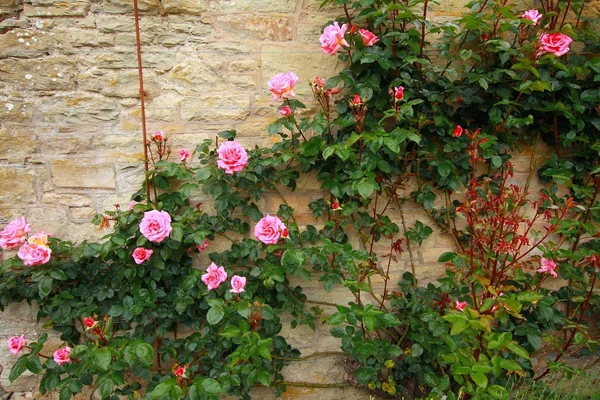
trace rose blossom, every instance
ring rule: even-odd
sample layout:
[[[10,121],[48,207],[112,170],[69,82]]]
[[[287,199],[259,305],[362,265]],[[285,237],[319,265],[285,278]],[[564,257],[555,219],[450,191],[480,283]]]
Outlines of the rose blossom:
[[[379,38],[373,33],[366,29],[361,29],[360,28],[359,33],[363,40],[364,45],[367,46],[372,46],[379,41]]]
[[[153,252],[153,250],[146,249],[142,247],[139,247],[134,250],[132,256],[138,265],[142,263],[147,260],[149,260]]]
[[[31,225],[26,223],[26,218],[23,216],[9,223],[0,233],[0,247],[7,249],[13,249],[23,244],[26,240],[25,236],[30,230]]]
[[[223,267],[218,267],[215,263],[211,263],[211,265],[207,268],[206,273],[201,276],[201,280],[208,286],[208,290],[217,289],[221,283],[225,282],[227,278],[227,274]]]
[[[248,161],[248,155],[244,148],[240,144],[235,141],[227,141],[221,145],[217,151],[219,156],[218,165],[219,168],[224,169],[227,174],[231,174],[242,171]]]
[[[179,158],[181,162],[183,162],[187,161],[190,157],[191,156],[189,152],[184,149],[180,149],[182,150],[179,150]]]
[[[185,370],[182,366],[178,366],[175,371],[174,374],[176,377],[184,377],[185,375]]]
[[[563,55],[567,53],[570,49],[570,45],[572,41],[572,38],[566,35],[561,33],[557,33],[547,34],[543,33],[539,40],[540,46],[539,50],[538,57],[545,53],[551,53],[558,57]]]
[[[287,106],[284,106],[279,110],[278,111],[282,116],[287,117],[292,116],[293,112],[291,108],[290,107],[286,105]]]
[[[542,19],[543,15],[536,9],[531,9],[527,11],[526,11],[522,14],[521,18],[526,19],[532,21],[533,25],[537,25],[538,21]]]
[[[348,28],[348,24],[344,24],[340,27],[337,21],[332,24],[334,25],[330,25],[325,28],[320,38],[321,47],[324,53],[332,55],[335,55],[339,49],[343,46],[349,47],[348,42],[343,38]]]
[[[52,252],[50,248],[44,245],[35,243],[26,243],[19,249],[18,256],[23,262],[24,266],[30,266],[41,265],[46,263],[50,260]]]
[[[338,202],[336,200],[332,205],[332,209],[335,211],[339,210],[340,208],[340,206]]]
[[[83,319],[83,321],[84,325],[89,328],[93,327],[96,323],[96,322],[93,318],[87,317]]]
[[[209,245],[209,241],[207,237],[202,245],[196,245],[196,248],[201,252],[205,250],[208,246]]]
[[[452,133],[454,137],[461,137],[463,133],[463,128],[459,125],[457,125],[454,129]]]
[[[18,336],[14,336],[8,339],[8,345],[10,353],[14,355],[18,354],[26,345],[26,339],[25,335],[21,335],[20,337]]]
[[[404,95],[404,86],[394,87],[394,97],[396,101],[399,101],[403,99]]]
[[[467,305],[467,303],[466,301],[460,302],[457,300],[456,301],[456,309],[460,311],[464,311],[464,309]]]
[[[289,238],[289,232],[287,228],[284,228],[281,233],[281,237],[285,239]]]
[[[281,232],[286,228],[282,221],[276,216],[271,216],[267,214],[267,215],[258,222],[255,227],[254,232],[255,237],[259,240],[265,244],[276,244],[281,236]]]
[[[56,350],[53,355],[54,360],[59,366],[71,362],[69,355],[70,355],[71,350],[67,345],[66,347]]]
[[[151,210],[153,211],[144,212],[144,216],[139,225],[140,231],[142,235],[152,242],[160,242],[169,236],[172,230],[170,215],[166,211]]]
[[[160,131],[156,131],[152,136],[152,139],[158,142],[163,142],[165,138],[165,137],[164,133]]]
[[[553,261],[542,257],[540,263],[541,267],[536,272],[543,273],[547,272],[555,278],[559,277],[558,276],[558,275],[555,271],[557,267],[556,263]]]
[[[295,96],[294,88],[299,78],[292,71],[285,73],[280,73],[271,78],[271,79],[268,83],[269,89],[273,95],[275,100],[281,99],[288,99],[289,96]]]
[[[245,291],[246,279],[246,277],[242,277],[235,275],[234,275],[231,280],[231,288],[230,292],[233,293],[240,294],[240,293]]]

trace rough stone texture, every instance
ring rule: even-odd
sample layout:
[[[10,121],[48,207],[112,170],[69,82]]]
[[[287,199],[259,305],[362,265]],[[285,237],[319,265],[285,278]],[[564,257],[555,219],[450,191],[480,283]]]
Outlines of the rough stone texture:
[[[43,230],[68,240],[99,240],[105,234],[89,222],[95,213],[126,205],[143,180],[143,152],[133,8],[133,0],[0,0],[0,228],[24,214],[35,230]],[[243,146],[270,145],[280,140],[278,136],[267,136],[267,125],[280,116],[275,109],[279,104],[268,92],[267,80],[279,72],[293,71],[301,78],[295,92],[301,101],[314,108],[306,81],[318,76],[329,79],[339,67],[337,58],[323,54],[318,43],[323,27],[341,12],[336,3],[320,9],[321,0],[139,0],[142,49],[148,131],[163,130],[176,152],[180,147],[192,151],[203,139],[212,138],[220,131],[235,128]],[[391,265],[390,278],[397,281],[415,263],[419,279],[425,284],[443,273],[436,257],[442,252],[452,249],[452,242],[438,230],[410,255],[406,251]],[[344,381],[343,357],[318,357],[290,366],[283,374],[291,382],[340,383]],[[339,351],[339,340],[328,335],[328,325],[318,325],[315,332],[303,325],[292,330],[284,317],[282,335],[305,355],[325,351]],[[15,358],[0,350],[0,398],[29,399],[45,400],[58,397],[54,394],[43,396],[36,392],[37,377],[27,376],[9,385],[6,378]],[[33,338],[43,331],[35,321],[35,309],[19,303],[0,315],[0,342],[22,332]],[[323,195],[315,175],[309,175],[300,180],[295,195],[283,189],[300,225],[315,223],[307,204]],[[355,388],[308,388],[290,385],[281,399],[368,399],[370,394]],[[298,280],[310,300],[341,303],[355,300],[348,290],[339,287],[326,294],[316,276],[309,282]],[[430,19],[454,20],[467,0],[444,0],[431,8]],[[416,204],[407,202],[403,210],[407,225],[429,220]],[[276,213],[281,199],[268,195],[258,206],[265,212]],[[592,19],[600,16],[600,0],[588,1],[583,17]],[[251,398],[274,399],[273,390],[256,387]],[[528,171],[528,159],[515,159],[516,179]],[[217,240],[210,244],[212,251],[225,250],[227,243]],[[200,269],[210,262],[205,252],[195,262]],[[53,350],[61,343],[52,335],[48,349]],[[400,210],[390,206],[391,218],[400,219]],[[415,182],[408,182],[404,195],[415,190]],[[382,255],[389,249],[383,244],[374,249]],[[325,316],[336,311],[332,306],[323,306]],[[198,193],[194,200],[202,201],[204,194]],[[374,278],[374,285],[381,286],[381,279]],[[94,398],[89,389],[83,397]]]

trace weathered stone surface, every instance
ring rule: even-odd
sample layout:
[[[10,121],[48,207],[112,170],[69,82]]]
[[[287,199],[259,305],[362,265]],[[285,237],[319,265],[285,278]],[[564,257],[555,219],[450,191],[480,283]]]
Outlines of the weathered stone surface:
[[[135,22],[132,16],[101,15],[96,16],[96,25],[99,31],[105,33],[131,32],[135,32]]]
[[[92,199],[88,196],[77,194],[69,194],[49,193],[45,193],[42,197],[42,201],[43,203],[59,205],[60,204],[67,204],[71,207],[92,207],[93,205]]]
[[[258,1],[254,0],[208,0],[212,11],[242,11],[265,12],[294,13],[295,11],[297,0],[262,0]]]
[[[229,70],[235,72],[255,72],[259,70],[259,64],[257,60],[253,59],[233,61],[229,64]]]
[[[217,61],[209,62],[199,60],[197,61],[191,61],[181,64],[175,66],[165,77],[161,79],[161,83],[164,88],[174,90],[179,93],[185,95],[189,95],[197,93],[202,93],[224,91],[230,88],[222,76],[219,70],[223,64]]]
[[[329,16],[321,14],[302,14],[298,22],[297,30],[297,39],[299,43],[310,44],[318,44],[321,33],[322,34],[324,27],[332,21],[335,17],[335,15]]]
[[[84,93],[73,93],[64,95],[57,95],[50,98],[45,98],[40,101],[40,113],[50,123],[73,123],[115,120],[118,116],[120,111],[118,105],[111,100],[99,96],[95,96]]]
[[[45,52],[56,45],[56,40],[45,32],[38,32],[25,29],[14,29],[0,35],[0,59],[11,57],[20,58],[34,58],[45,54]]]
[[[52,162],[52,175],[54,184],[59,187],[72,188],[110,189],[114,189],[116,185],[115,169],[113,165],[89,163],[75,162],[68,160],[58,160]]]
[[[164,8],[164,12],[171,14],[189,14],[198,15],[207,10],[206,1],[190,0],[162,0],[161,3]]]
[[[265,15],[245,14],[224,14],[226,15],[217,16],[215,25],[223,32],[227,34],[229,38],[265,40],[278,41],[288,41],[292,39],[293,30],[292,29],[292,19],[289,17]]]
[[[93,7],[92,11],[100,13],[119,14],[126,14],[131,15],[133,12],[133,0],[102,0],[100,4]],[[141,14],[155,14],[159,12],[159,8],[160,0],[138,0],[138,9]]]
[[[80,83],[79,88],[81,89],[99,93],[107,97],[130,98],[139,98],[139,76],[137,71],[133,70],[120,71],[116,72],[97,69],[93,69],[78,75],[77,79]],[[159,87],[156,75],[151,69],[144,71],[144,89],[148,98],[150,98],[159,94]]]
[[[108,50],[98,53],[95,57],[95,63],[99,68],[116,69],[130,68],[132,69],[137,68],[137,56],[135,51],[125,50]],[[146,68],[154,68],[158,70],[165,71],[171,69],[175,64],[175,60],[167,56],[170,54],[163,51],[145,51],[143,54],[143,66]]]
[[[182,100],[181,105],[181,115],[184,120],[210,120],[214,121],[225,120],[241,120],[246,118],[250,112],[250,103],[249,96],[245,94],[228,94],[218,94],[202,95],[194,97],[187,97]]]
[[[55,31],[54,39],[59,43],[59,47],[67,49],[73,47],[87,47],[110,46],[114,45],[115,38],[111,35],[107,35],[99,33],[96,31],[80,29],[61,29]]]
[[[0,127],[0,160],[6,160],[10,162],[21,162],[29,155],[35,152],[37,143],[35,134],[15,134],[7,129],[7,127]]]
[[[73,61],[69,61],[66,57],[53,57],[40,60],[18,60],[12,59],[0,60],[0,80],[10,81],[14,86],[15,90],[71,90],[75,89],[75,81],[72,79],[75,72],[75,65]]]
[[[90,7],[90,0],[31,0],[31,6],[27,5],[24,9],[25,15],[30,16],[50,17],[73,16],[84,16],[88,11]]]
[[[2,166],[0,169],[0,204],[6,205],[9,204],[25,204],[35,202],[34,175],[33,170],[26,168],[21,168]]]

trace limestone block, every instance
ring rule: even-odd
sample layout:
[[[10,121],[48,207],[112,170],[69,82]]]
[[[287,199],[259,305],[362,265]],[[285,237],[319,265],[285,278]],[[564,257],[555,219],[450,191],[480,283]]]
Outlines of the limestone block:
[[[27,29],[13,29],[1,35],[0,36],[0,59],[11,57],[20,58],[35,58],[43,55],[57,44],[54,37],[43,31],[34,31]]]
[[[139,98],[139,76],[137,70],[114,71],[110,71],[98,69],[92,69],[78,75],[77,79],[80,89],[99,93],[107,97],[130,98]],[[144,70],[144,89],[148,98],[158,95],[159,91],[158,80],[153,70]]]
[[[73,78],[75,71],[75,63],[67,58],[59,56],[58,57],[46,58],[39,60],[20,60],[12,59],[0,60],[0,80],[10,81],[13,85],[15,90],[42,90],[46,91],[53,90],[58,91],[75,89],[76,84]]]
[[[336,15],[312,14],[302,14],[298,22],[298,28],[297,39],[299,43],[308,44],[312,44],[312,45],[320,43],[319,39],[323,31],[323,29],[335,19]]]
[[[259,40],[286,41],[292,40],[293,28],[293,22],[290,17],[266,15],[246,14],[227,14],[216,17],[215,26],[226,35],[228,39],[237,38],[246,40],[251,39]]]
[[[294,13],[295,11],[297,0],[262,0],[258,1],[254,0],[208,0],[212,11],[241,11],[264,12]]]
[[[104,52],[99,52],[96,54],[94,64],[100,68],[115,69],[119,69],[128,68],[135,69],[138,67],[137,60],[137,55],[135,51],[125,50],[116,50],[112,49]],[[165,57],[165,51],[158,50],[154,51],[150,50],[145,50],[142,57],[144,68],[153,68],[162,71],[170,70],[175,64],[175,60],[171,57]]]
[[[229,64],[229,70],[235,72],[253,72],[258,71],[259,67],[258,61],[254,59],[245,60],[233,61]]]
[[[41,99],[39,106],[41,115],[46,118],[46,121],[52,123],[71,123],[106,121],[115,120],[118,116],[120,112],[119,106],[111,100],[101,97],[79,92],[57,95]]]
[[[67,1],[61,0],[31,0],[31,5],[26,5],[24,11],[26,16],[54,17],[69,16],[85,16],[90,8],[90,0],[71,0]]]
[[[161,78],[161,85],[166,89],[174,90],[180,94],[189,95],[197,93],[211,93],[228,90],[229,86],[225,81],[220,71],[222,63],[216,61],[206,62],[201,60],[189,61],[176,65],[168,74]]]
[[[94,12],[113,14],[122,14],[133,15],[133,0],[102,0],[100,4],[95,6],[93,9]],[[159,8],[160,0],[138,0],[138,11],[142,14],[155,14],[159,12]]]
[[[182,100],[181,105],[181,119],[193,121],[199,120],[204,121],[237,120],[243,120],[250,114],[250,100],[248,94],[234,94],[226,93],[224,94],[216,94],[202,95],[194,97],[187,97]]]
[[[0,204],[22,204],[33,203],[36,199],[34,187],[34,173],[33,169],[3,166],[0,169]]]
[[[16,134],[8,130],[9,129],[5,126],[0,128],[0,159],[7,160],[10,162],[22,162],[26,157],[35,152],[37,143],[36,137],[34,134],[25,132]]]
[[[97,28],[100,32],[107,33],[130,32],[135,32],[135,22],[133,17],[129,16],[101,15],[96,16],[96,24]]]
[[[165,12],[169,14],[187,14],[198,15],[207,10],[207,6],[206,1],[193,0],[162,0],[161,3],[163,7]]]
[[[72,188],[109,189],[114,189],[116,186],[116,178],[114,166],[106,164],[96,164],[93,159],[86,163],[81,161],[76,162],[69,160],[57,160],[52,162],[52,175],[54,184],[59,187]]]

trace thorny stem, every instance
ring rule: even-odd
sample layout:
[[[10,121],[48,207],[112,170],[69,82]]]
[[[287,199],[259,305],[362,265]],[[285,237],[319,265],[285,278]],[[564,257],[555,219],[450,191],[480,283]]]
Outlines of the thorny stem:
[[[423,58],[424,47],[425,43],[426,27],[427,9],[428,5],[428,0],[424,0],[423,7],[423,19],[421,22],[421,38],[420,47],[419,58]],[[421,82],[422,80],[422,64],[418,63],[419,74],[419,78]]]
[[[272,358],[280,360],[289,361],[295,361],[299,362],[307,360],[314,358],[321,357],[336,355],[346,355],[346,353],[338,351],[326,351],[324,352],[318,352],[302,357],[292,358],[294,357],[283,357],[272,355]]]

